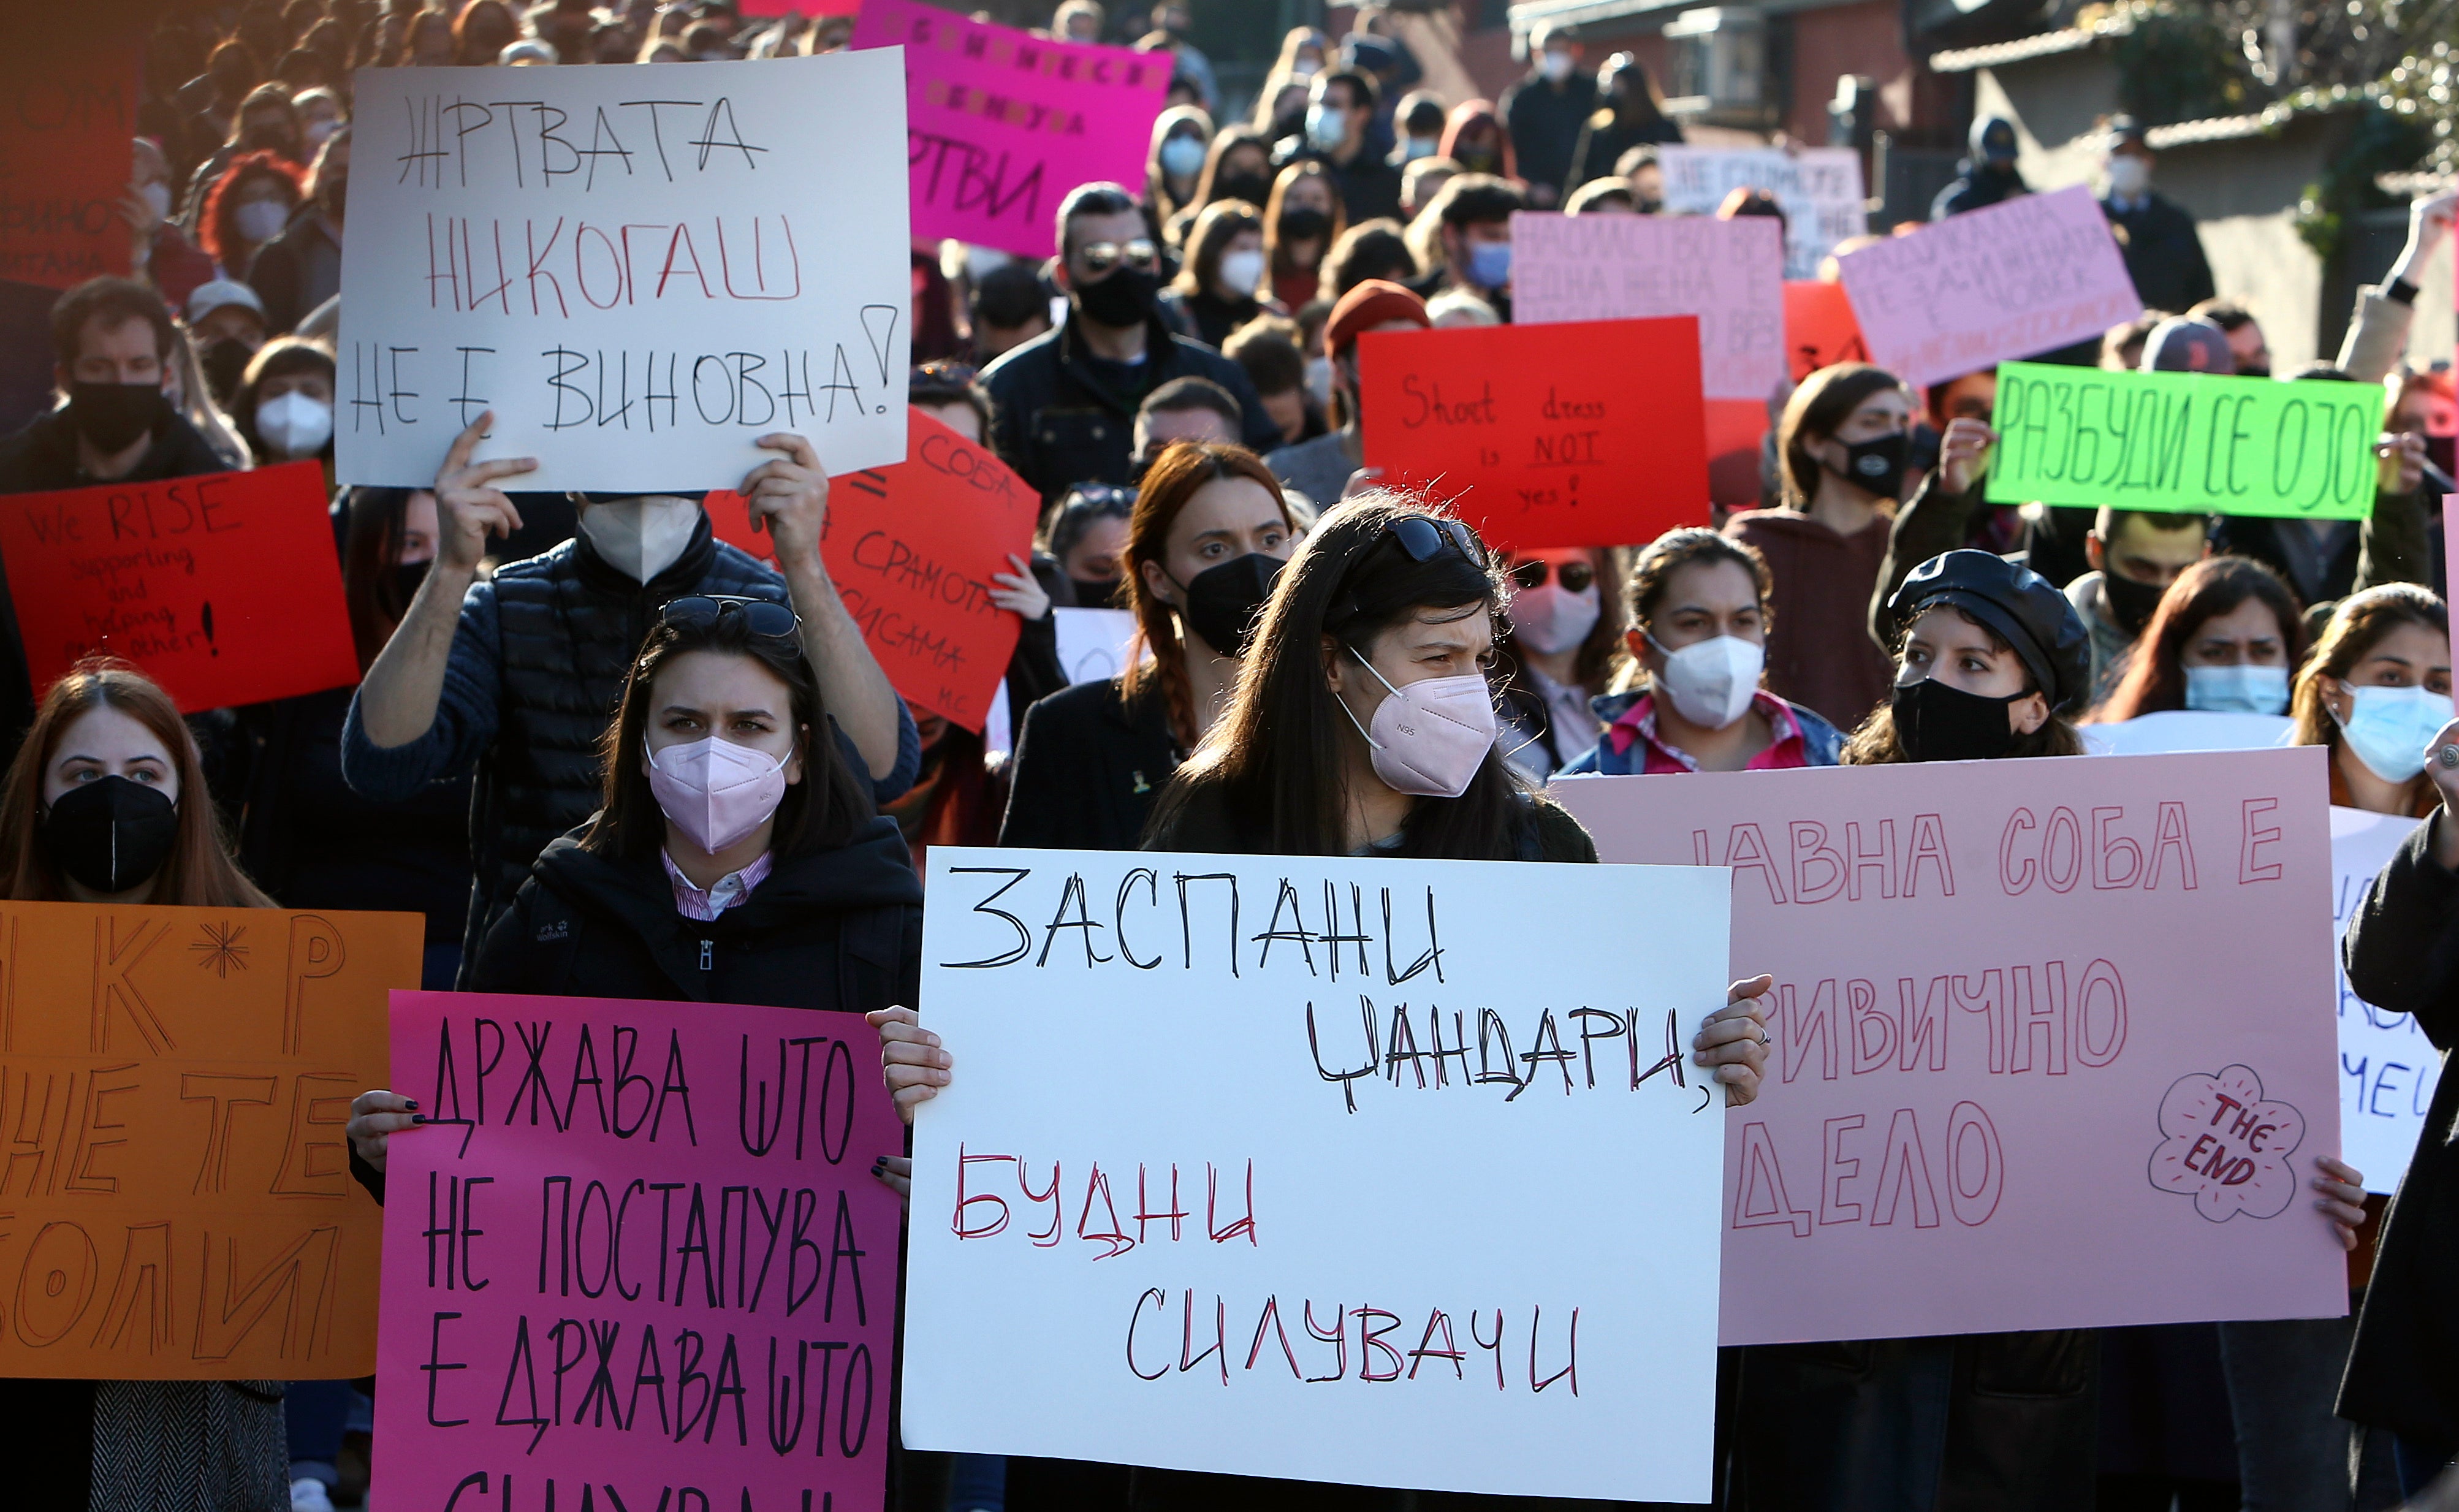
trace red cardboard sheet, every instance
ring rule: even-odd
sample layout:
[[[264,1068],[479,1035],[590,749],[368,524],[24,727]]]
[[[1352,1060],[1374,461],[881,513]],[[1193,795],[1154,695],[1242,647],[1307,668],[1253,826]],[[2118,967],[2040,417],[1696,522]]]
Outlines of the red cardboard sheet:
[[[131,234],[117,205],[130,181],[138,71],[135,41],[114,47],[111,20],[88,16],[86,27],[58,29],[51,46],[38,27],[0,53],[0,279],[64,290],[95,276],[129,272]]]
[[[917,409],[911,411],[907,462],[832,478],[822,557],[849,610],[899,695],[969,729],[979,730],[1022,628],[1016,615],[990,602],[991,574],[1014,571],[1008,556],[1027,556],[1039,511],[1039,495],[997,458]],[[717,538],[773,561],[773,545],[765,531],[754,534],[741,494],[715,491],[705,500]]]
[[[133,662],[163,686],[186,712],[257,703],[354,684],[360,676],[319,464],[299,462],[247,472],[11,496],[0,501],[0,549],[32,682],[37,694],[87,655],[111,655]]]
[[[1708,523],[1709,496],[1696,319],[1675,318],[1367,333],[1359,344],[1364,458],[1394,485],[1418,488],[1456,507],[1493,545],[1511,548],[1598,547],[1648,541],[1676,525]]]
[[[1797,384],[1818,368],[1843,362],[1868,362],[1868,351],[1841,284],[1819,281],[1788,281],[1784,285],[1784,321],[1791,377]]]

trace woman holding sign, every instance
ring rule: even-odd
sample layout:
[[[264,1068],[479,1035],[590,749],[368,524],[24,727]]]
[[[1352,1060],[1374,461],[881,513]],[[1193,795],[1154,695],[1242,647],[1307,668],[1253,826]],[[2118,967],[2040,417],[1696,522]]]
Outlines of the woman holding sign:
[[[1500,861],[1594,862],[1595,847],[1577,820],[1517,780],[1497,746],[1496,693],[1489,678],[1510,581],[1466,523],[1397,492],[1374,491],[1328,511],[1274,584],[1228,707],[1165,793],[1147,836],[1146,849],[1248,854],[1398,856]],[[1132,1507],[1177,1512],[1266,1506],[1348,1512],[1497,1504],[1490,1499],[1138,1468],[1133,1471]],[[1764,976],[1737,983],[1694,1038],[1692,1058],[1738,1106],[1755,1097],[1766,1054],[1761,996],[1773,983]],[[954,1060],[909,1008],[872,1015],[881,1028],[886,1082],[905,1111],[950,1083]]]
[[[1905,1505],[1985,1506],[2008,1512],[2059,1512],[2094,1504],[2095,1336],[2089,1329],[1759,1346],[1742,1353],[1738,1435],[1743,1505],[1811,1512],[1847,1512]],[[2081,754],[2082,742],[2066,715],[2089,691],[2088,632],[2066,597],[2030,570],[1969,548],[1933,557],[1913,569],[1889,601],[1900,647],[1890,699],[1853,734],[1842,756],[1846,766]],[[2347,1246],[2363,1217],[2361,1182],[2354,1171],[2325,1157],[2315,1184],[2324,1214]]]
[[[11,900],[266,909],[275,906],[235,865],[223,841],[194,741],[168,694],[124,662],[84,662],[50,688],[0,790],[0,851]],[[281,1381],[0,1380],[0,1456],[11,1505],[47,1508],[128,1507],[191,1512],[285,1504],[288,1462]]]

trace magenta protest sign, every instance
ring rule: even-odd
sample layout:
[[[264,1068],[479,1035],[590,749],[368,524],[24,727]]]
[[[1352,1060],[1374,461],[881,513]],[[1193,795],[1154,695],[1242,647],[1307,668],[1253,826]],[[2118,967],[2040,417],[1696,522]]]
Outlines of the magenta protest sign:
[[[390,1141],[378,1355],[378,1496],[396,1506],[703,1508],[712,1512],[873,1512],[884,1503],[901,1220],[899,1199],[869,1172],[875,1156],[902,1152],[902,1130],[879,1079],[877,1035],[857,1016],[764,1007],[431,993],[392,994],[394,1088],[417,1100],[432,1125]]]
[[[864,0],[853,33],[852,49],[904,47],[908,86],[908,142],[913,236],[951,238],[1039,259],[1055,251],[1054,215],[1061,200],[1078,184],[1101,179],[1141,186],[1153,121],[1164,107],[1172,64],[1168,53],[1142,53],[1124,48],[1057,42],[907,0]]]
[[[1728,1116],[1722,1277],[1725,1344],[2343,1314],[2345,1259],[2304,1187],[2318,1156],[2339,1154],[2336,1030],[2329,1013],[2332,873],[2322,751],[2301,749],[1568,780],[1552,790],[1593,832],[1606,861],[1731,866],[1734,975],[1774,974],[1764,1092]]]
[[[2143,311],[2105,217],[2089,189],[2078,186],[2047,194],[2026,196],[1941,220],[1850,253],[1838,260],[1841,280],[1873,362],[1918,387],[2090,340]]]

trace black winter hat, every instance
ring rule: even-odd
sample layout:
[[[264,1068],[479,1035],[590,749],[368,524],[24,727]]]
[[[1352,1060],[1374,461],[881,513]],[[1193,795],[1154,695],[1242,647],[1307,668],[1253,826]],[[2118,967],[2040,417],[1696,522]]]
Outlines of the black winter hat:
[[[2024,662],[2055,712],[2080,704],[2090,689],[2089,634],[2075,610],[2063,594],[2031,570],[1983,550],[1962,549],[1936,556],[1915,567],[1888,600],[1888,609],[1899,632],[1923,611],[1941,601],[1958,607],[2006,640]]]

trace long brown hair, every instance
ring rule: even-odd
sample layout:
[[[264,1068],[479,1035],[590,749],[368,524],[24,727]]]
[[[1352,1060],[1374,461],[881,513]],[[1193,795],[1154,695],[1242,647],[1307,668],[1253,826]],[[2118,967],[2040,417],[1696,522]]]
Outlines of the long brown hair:
[[[1264,232],[1261,211],[1244,200],[1223,198],[1207,204],[1195,219],[1193,229],[1187,234],[1186,261],[1173,285],[1185,297],[1208,294],[1219,274],[1219,262],[1230,241],[1245,231]],[[1261,286],[1250,292],[1250,298],[1260,299],[1271,295],[1269,287]]]
[[[2343,678],[2394,630],[2413,623],[2448,636],[2448,616],[2444,601],[2426,588],[2406,583],[2387,583],[2343,599],[2338,604],[2293,684],[2292,708],[2294,744],[2328,746],[2335,751],[2340,744],[2340,727],[2327,707],[2325,682]]]
[[[95,658],[82,662],[49,689],[7,775],[0,807],[0,852],[11,868],[9,897],[14,901],[64,901],[69,894],[39,843],[44,774],[69,726],[89,710],[108,706],[142,724],[166,748],[178,785],[178,830],[171,855],[152,880],[149,904],[229,908],[268,908],[276,906],[237,866],[224,840],[195,741],[170,696],[132,665],[113,659]]]
[[[394,569],[399,565],[404,541],[407,512],[412,489],[358,487],[348,491],[343,557],[343,585],[355,648],[363,671],[371,664],[406,615],[410,596],[401,588]]]
[[[664,818],[642,770],[655,678],[667,662],[691,652],[704,651],[753,659],[788,687],[803,780],[788,786],[776,813],[770,851],[781,858],[836,848],[850,842],[875,812],[868,784],[858,782],[843,758],[826,714],[817,682],[800,647],[791,641],[753,634],[745,614],[722,613],[706,626],[660,622],[650,630],[628,673],[616,718],[601,740],[601,808],[579,844],[591,851],[634,860],[654,856],[665,839]]]
[[[1338,184],[1320,160],[1307,159],[1286,165],[1275,178],[1263,215],[1269,276],[1289,276],[1301,272],[1289,259],[1288,248],[1280,238],[1280,224],[1288,192],[1294,183],[1309,178],[1319,179],[1329,191],[1331,205],[1328,227],[1314,271],[1319,275],[1322,262],[1348,227],[1345,200]]]
[[[1902,381],[1889,371],[1867,364],[1844,363],[1818,369],[1804,380],[1785,404],[1776,437],[1784,505],[1797,511],[1806,509],[1818,491],[1820,466],[1808,450],[1810,441],[1830,439],[1860,405],[1878,392],[1902,388]]]
[[[1892,717],[1892,703],[1880,704],[1847,739],[1840,755],[1840,765],[1851,766],[1909,763],[1914,760],[1902,746]],[[2085,746],[2073,724],[2053,707],[2043,724],[2030,733],[2015,736],[2004,759],[2085,754]],[[1981,631],[2000,654],[2011,653],[2013,647],[1995,630],[1951,603],[1943,605]],[[1915,617],[1908,618],[1899,631],[1893,655],[1900,664]],[[2043,692],[2028,668],[2023,693]]]
[[[2186,642],[2211,620],[2234,612],[2250,598],[2261,600],[2278,621],[2287,667],[2296,668],[2305,656],[2306,637],[2301,612],[2288,584],[2269,566],[2245,557],[2222,555],[2190,565],[2165,593],[2137,640],[2125,673],[2105,702],[2090,717],[2092,723],[2116,723],[2153,712],[2184,709],[2187,679],[2180,656]]]
[[[1166,449],[1147,470],[1131,513],[1121,572],[1127,607],[1137,620],[1137,634],[1128,653],[1131,665],[1119,681],[1124,699],[1139,700],[1157,684],[1164,697],[1173,732],[1184,745],[1193,745],[1197,731],[1191,685],[1187,669],[1187,651],[1173,608],[1154,596],[1144,580],[1143,565],[1148,562],[1166,567],[1168,536],[1180,513],[1202,487],[1214,481],[1242,477],[1262,485],[1272,496],[1293,535],[1296,527],[1278,480],[1255,454],[1239,446],[1204,442],[1178,442]]]
[[[1474,560],[1448,546],[1421,563],[1398,549],[1378,551],[1392,524],[1409,514],[1447,520],[1448,512],[1396,490],[1374,490],[1327,510],[1278,579],[1250,645],[1229,708],[1164,791],[1145,832],[1153,845],[1168,847],[1177,819],[1201,800],[1216,799],[1226,807],[1233,831],[1257,843],[1262,854],[1345,854],[1348,765],[1342,743],[1351,721],[1324,676],[1322,643],[1329,635],[1354,662],[1382,634],[1423,609],[1467,609],[1499,618],[1508,598],[1503,578],[1489,551]],[[1467,788],[1457,799],[1422,798],[1413,809],[1398,855],[1508,860],[1527,805],[1499,748],[1490,746]]]

